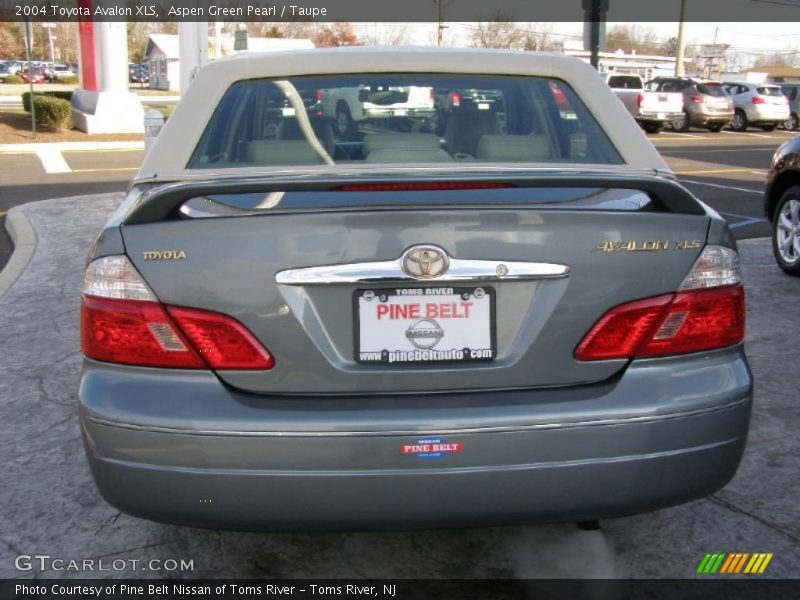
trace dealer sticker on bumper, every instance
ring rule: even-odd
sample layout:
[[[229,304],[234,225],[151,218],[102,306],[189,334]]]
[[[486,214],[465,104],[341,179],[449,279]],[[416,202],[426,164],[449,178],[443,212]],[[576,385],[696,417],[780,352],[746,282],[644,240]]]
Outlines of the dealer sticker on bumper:
[[[415,441],[417,443],[404,444],[401,449],[401,453],[405,455],[413,455],[419,458],[440,458],[451,453],[457,453],[463,451],[463,444],[460,442],[448,442],[440,438],[426,438]]]

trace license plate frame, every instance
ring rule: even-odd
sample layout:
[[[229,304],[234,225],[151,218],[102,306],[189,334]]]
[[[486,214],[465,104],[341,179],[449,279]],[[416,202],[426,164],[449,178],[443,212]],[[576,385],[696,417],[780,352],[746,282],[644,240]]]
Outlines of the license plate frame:
[[[486,363],[497,359],[496,329],[497,319],[496,290],[490,286],[480,286],[428,287],[409,285],[390,288],[360,288],[354,291],[352,295],[353,339],[354,360],[357,364],[386,366],[456,364],[467,363]],[[437,350],[438,343],[430,348],[415,348],[407,335],[408,342],[406,347],[398,348],[385,348],[380,351],[381,357],[376,359],[376,349],[362,350],[362,325],[361,315],[359,301],[367,292],[371,292],[375,301],[381,302],[381,296],[392,297],[418,298],[431,300],[435,298],[452,303],[457,296],[463,301],[476,300],[476,294],[480,294],[484,294],[477,300],[487,303],[482,309],[488,310],[488,332],[486,323],[478,323],[484,329],[480,337],[485,341],[488,334],[488,348],[484,343],[481,347],[472,349],[468,348],[452,349],[444,346]],[[403,321],[402,331],[407,334],[408,329],[418,321],[428,319],[427,314],[398,321],[398,328]],[[434,319],[446,335],[447,329],[440,324],[441,320]],[[469,321],[471,327],[479,321],[474,320]],[[437,357],[445,352],[449,353],[447,357]],[[436,293],[451,289],[451,293]],[[452,321],[446,323],[452,326]]]

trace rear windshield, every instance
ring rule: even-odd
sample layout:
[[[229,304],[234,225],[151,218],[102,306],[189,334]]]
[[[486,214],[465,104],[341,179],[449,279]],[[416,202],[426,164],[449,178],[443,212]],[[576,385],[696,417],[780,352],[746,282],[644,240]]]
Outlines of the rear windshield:
[[[640,77],[616,75],[609,77],[608,82],[609,87],[613,88],[636,89],[642,89],[642,83]]]
[[[729,95],[725,89],[721,84],[712,84],[697,84],[697,89],[699,93],[712,96],[719,97],[724,97]]]
[[[778,97],[783,96],[782,90],[778,87],[758,87],[756,90],[758,94],[768,96],[773,96]]]
[[[573,90],[561,80],[532,77],[484,76],[427,74],[364,75],[299,77],[286,80],[257,79],[237,82],[228,89],[211,119],[187,167],[192,169],[368,163],[381,164],[407,163],[428,164],[464,162],[621,164],[622,158]]]

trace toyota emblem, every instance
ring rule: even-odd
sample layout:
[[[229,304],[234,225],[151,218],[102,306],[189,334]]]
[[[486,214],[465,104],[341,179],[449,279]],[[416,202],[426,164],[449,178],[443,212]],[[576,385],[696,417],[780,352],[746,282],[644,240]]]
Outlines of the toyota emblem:
[[[449,264],[449,260],[445,251],[441,248],[430,245],[420,245],[408,249],[404,254],[402,258],[402,268],[411,277],[422,279],[434,278],[442,275],[447,271]]]

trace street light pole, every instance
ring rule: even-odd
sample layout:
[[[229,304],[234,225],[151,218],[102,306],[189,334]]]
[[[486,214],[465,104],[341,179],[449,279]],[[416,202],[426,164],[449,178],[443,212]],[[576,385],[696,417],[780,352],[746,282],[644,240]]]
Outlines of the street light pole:
[[[33,81],[33,74],[31,58],[32,41],[33,37],[32,29],[32,25],[27,15],[25,18],[26,52],[28,65],[28,69],[30,89],[31,126],[32,128],[32,138],[36,140],[35,104]]]
[[[685,46],[684,23],[686,4],[686,0],[681,0],[677,46],[677,53],[675,71],[675,77],[684,77],[684,64]]]

